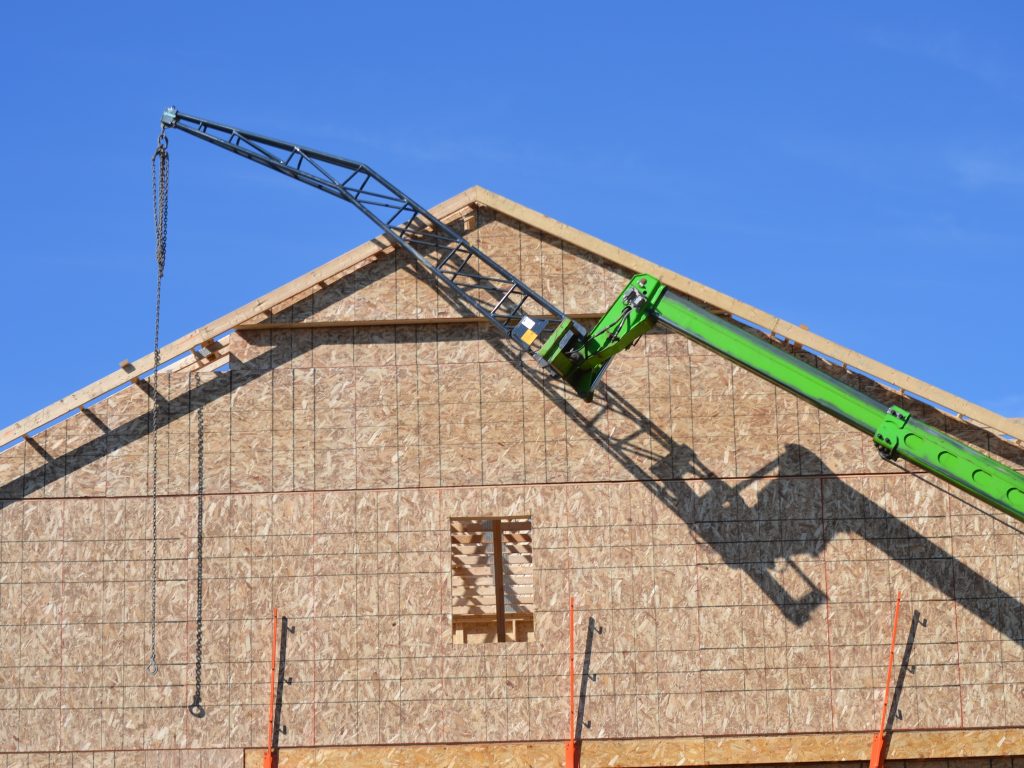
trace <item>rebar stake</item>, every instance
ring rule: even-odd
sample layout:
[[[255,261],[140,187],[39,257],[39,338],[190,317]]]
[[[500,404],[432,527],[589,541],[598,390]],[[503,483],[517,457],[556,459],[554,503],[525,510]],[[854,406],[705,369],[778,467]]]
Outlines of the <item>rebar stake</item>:
[[[267,730],[267,746],[263,760],[263,768],[273,768],[274,748],[274,725],[276,678],[277,645],[278,631],[278,611],[276,607],[273,612],[273,633],[271,651],[271,661],[270,684]]]
[[[885,753],[885,727],[893,663],[900,604],[902,594],[898,591],[894,615],[890,649],[879,729],[872,742],[869,768],[884,768]]]

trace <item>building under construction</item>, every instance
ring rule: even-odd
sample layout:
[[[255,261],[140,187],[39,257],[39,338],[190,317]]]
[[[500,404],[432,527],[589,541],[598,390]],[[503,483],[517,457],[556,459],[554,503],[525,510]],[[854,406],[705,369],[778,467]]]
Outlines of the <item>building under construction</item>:
[[[292,766],[625,766],[909,763],[964,766],[1024,766],[1024,713],[1024,528],[1012,479],[1024,466],[1024,427],[477,186],[421,214],[410,207],[412,229],[383,235],[133,363],[0,433],[0,598],[5,636],[0,648],[0,768]],[[646,329],[581,378],[536,352],[560,319],[544,311],[495,329],[500,301],[489,317],[433,270],[459,241],[498,264],[585,329],[599,328],[627,284],[644,274],[710,320],[886,408],[887,421],[953,437],[967,454],[1007,471],[1001,506],[965,480],[930,471],[907,435],[896,450],[837,412],[663,322]]]

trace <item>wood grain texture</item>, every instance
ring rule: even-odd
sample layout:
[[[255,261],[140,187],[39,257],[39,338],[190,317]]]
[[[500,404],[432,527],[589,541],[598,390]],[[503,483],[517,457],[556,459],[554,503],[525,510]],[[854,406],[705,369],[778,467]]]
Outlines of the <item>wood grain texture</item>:
[[[169,363],[204,342],[215,339],[262,315],[268,315],[275,307],[294,298],[379,253],[389,245],[387,239],[382,235],[345,253],[241,307],[161,347],[160,358],[165,363]],[[154,355],[150,353],[133,361],[93,383],[70,394],[50,405],[0,430],[0,448],[62,416],[122,386],[135,378],[147,375],[153,369]],[[432,214],[445,220],[473,203],[474,187],[431,209]]]
[[[637,273],[651,274],[673,289],[723,311],[748,321],[769,331],[885,381],[924,400],[938,404],[992,429],[998,434],[1011,436],[1024,443],[1024,426],[1019,419],[1011,419],[991,411],[813,333],[799,325],[786,321],[608,243],[481,187],[468,189],[475,205],[489,207]]]
[[[815,334],[799,325],[788,322],[662,267],[478,186],[474,187],[430,209],[439,218],[445,221],[469,206],[486,207],[600,257],[625,270],[652,274],[673,289],[713,307],[891,384],[921,400],[937,404],[990,430],[999,437],[1007,436],[1024,443],[1024,428],[1020,419],[1007,418]],[[324,288],[342,272],[388,249],[388,243],[382,235],[230,313],[164,346],[161,351],[161,360],[171,361],[207,340],[214,339],[242,325],[248,326],[277,307],[319,287]],[[0,448],[9,443],[151,371],[154,360],[151,353],[69,395],[0,431]],[[381,302],[366,294],[366,311],[378,316]],[[571,315],[581,313],[572,300],[562,308]],[[427,295],[437,296],[435,287],[430,285]],[[387,284],[379,284],[378,288],[387,292]],[[588,295],[601,295],[598,290]],[[500,247],[500,239],[492,244]]]
[[[0,703],[0,749],[65,754],[92,750],[127,755],[182,750],[181,767],[194,749],[259,745],[265,718],[269,615],[278,606],[289,619],[280,739],[283,748],[367,744],[555,742],[566,735],[567,595],[577,597],[577,680],[586,685],[584,740],[627,753],[651,738],[678,752],[724,740],[734,751],[764,735],[866,731],[876,725],[895,589],[905,592],[898,639],[908,639],[914,609],[922,613],[899,700],[903,729],[1020,728],[1024,667],[1021,615],[1024,526],[987,514],[962,493],[877,459],[869,439],[673,334],[651,333],[616,362],[594,402],[585,404],[514,357],[478,322],[302,325],[307,315],[286,301],[275,315],[289,327],[255,327],[231,336],[233,366],[227,371],[160,372],[157,428],[159,679],[145,675],[149,601],[150,396],[144,385],[129,387],[0,454],[0,603],[11,642],[0,644],[0,676],[10,692]],[[452,518],[493,514],[531,517],[533,642],[468,645],[452,643]],[[565,284],[558,269],[580,276],[599,258],[487,208],[477,214],[492,246],[559,278],[553,282],[581,308],[598,304],[619,276],[605,265],[592,283]],[[186,713],[194,670],[198,406],[205,416],[204,700],[209,715],[199,722]],[[895,405],[907,402],[861,375],[847,374],[848,382]],[[1020,462],[1023,453],[961,424],[962,434]],[[403,284],[395,278],[377,299],[396,307]],[[359,292],[333,291],[331,302],[364,304]],[[336,318],[326,298],[306,307]]]
[[[689,766],[800,764],[814,765],[863,762],[869,758],[871,736],[867,732],[821,735],[758,736],[710,739],[706,738],[583,740],[580,751],[580,768],[633,768],[665,766]],[[370,768],[377,765],[387,768],[432,768],[501,766],[505,768],[561,768],[564,762],[563,744],[558,741],[481,744],[295,748],[280,750],[278,768]],[[886,762],[950,759],[949,768],[953,768],[958,760],[1020,756],[1024,751],[1024,729],[998,729],[990,730],[895,732],[891,738]],[[260,768],[263,753],[250,748],[245,755],[245,768]]]

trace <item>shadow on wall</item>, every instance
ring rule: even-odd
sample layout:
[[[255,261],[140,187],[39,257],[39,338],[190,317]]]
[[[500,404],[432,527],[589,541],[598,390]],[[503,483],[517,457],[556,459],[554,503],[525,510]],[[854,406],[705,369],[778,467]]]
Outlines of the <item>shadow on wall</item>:
[[[826,592],[799,569],[794,560],[799,556],[820,557],[833,537],[842,533],[854,533],[1017,644],[1024,647],[1024,604],[838,478],[809,448],[793,444],[753,476],[732,485],[712,473],[689,446],[677,442],[606,383],[600,387],[593,401],[601,410],[590,418],[577,409],[560,382],[528,363],[510,346],[495,344],[497,350],[579,426],[585,428],[634,478],[651,483],[658,499],[688,525],[697,539],[713,549],[726,565],[743,571],[794,626],[804,624],[827,599]],[[800,478],[819,483],[819,492],[842,511],[826,520],[820,510],[809,516],[806,504],[787,502],[786,483]],[[742,491],[781,467],[796,466],[800,456],[820,461],[821,476],[774,477],[758,490],[755,502],[747,503]],[[603,433],[597,422],[608,413],[632,425],[633,429],[617,435]],[[782,585],[777,568],[783,562],[799,577],[800,591]],[[698,496],[694,482],[676,479],[683,476],[702,480],[709,490]]]
[[[295,628],[286,616],[282,616],[280,628],[278,658],[276,666],[275,695],[275,701],[271,729],[271,742],[274,758],[274,765],[277,766],[277,751],[279,747],[280,736],[288,733],[287,724],[282,722],[285,689],[285,685],[291,685],[293,679],[286,674],[288,634],[295,634]]]
[[[594,649],[593,650],[595,635],[603,634],[603,628],[599,626],[594,616],[590,616],[588,622],[588,629],[585,647],[579,692],[577,702],[577,711],[575,719],[575,729],[573,737],[577,745],[581,744],[583,727],[591,728],[591,721],[585,720],[586,702],[588,693],[589,683],[597,681],[597,675],[591,672],[591,665]]]
[[[141,439],[148,439],[151,421],[151,411],[146,411],[112,429],[90,409],[85,407],[81,413],[103,433],[62,455],[52,455],[36,438],[28,437],[25,442],[44,460],[43,464],[0,486],[0,509],[8,501],[22,499],[65,477]],[[157,411],[157,428],[163,427],[231,393],[241,385],[259,378],[311,351],[314,345],[311,330],[308,343],[299,339],[300,333],[285,332],[283,343],[270,343],[264,352],[245,362],[243,368],[195,383],[180,394],[169,398],[153,387],[150,378],[140,379],[135,385],[149,397]],[[431,278],[422,266],[393,257],[372,261],[349,280],[341,280],[297,302],[278,317],[283,322],[298,323],[308,320],[328,306],[401,270],[429,283]],[[469,309],[459,308],[462,315],[475,317]],[[266,333],[269,338],[273,326],[269,325]],[[448,304],[459,305],[449,296]]]
[[[915,673],[916,669],[910,662],[918,628],[922,626],[927,626],[927,620],[922,618],[920,611],[915,609],[913,613],[911,623],[905,643],[899,671],[897,678],[892,690],[892,698],[884,728],[887,737],[891,736],[897,719],[902,719],[902,714],[899,707],[907,675]]]
[[[1016,599],[836,477],[821,463],[821,491],[854,513],[838,517],[825,527],[821,516],[811,519],[802,505],[787,504],[782,481],[773,479],[759,489],[753,504],[742,497],[747,486],[792,461],[797,454],[818,459],[805,446],[791,445],[754,477],[733,486],[709,471],[690,447],[674,439],[610,387],[602,384],[595,398],[600,414],[592,419],[578,410],[562,384],[524,359],[518,348],[494,337],[492,328],[472,325],[465,333],[488,341],[502,357],[584,429],[635,478],[651,483],[660,501],[689,525],[695,536],[719,555],[723,562],[744,572],[795,626],[804,623],[827,600],[824,590],[796,568],[794,557],[805,555],[819,557],[832,538],[840,533],[855,533],[1010,639],[1024,647],[1024,606]],[[194,410],[230,394],[239,384],[257,379],[312,348],[312,334],[304,344],[295,333],[286,333],[282,343],[272,343],[241,370],[203,381],[167,400],[141,381],[158,411],[158,423],[162,426],[188,415]],[[46,453],[33,441],[46,463],[0,487],[0,501],[19,499],[138,440],[147,438],[150,413],[146,411],[114,429],[101,425],[105,433],[57,457]],[[368,284],[364,278],[348,286],[345,280],[330,286],[331,297],[311,296],[289,309],[287,322],[301,322],[323,307]],[[633,426],[622,435],[604,434],[596,420],[608,413]],[[783,585],[775,568],[783,562],[802,578],[799,593]],[[400,267],[425,280],[423,268],[393,260],[378,269],[377,280]],[[703,480],[711,489],[698,497],[693,483],[677,479],[685,475]]]

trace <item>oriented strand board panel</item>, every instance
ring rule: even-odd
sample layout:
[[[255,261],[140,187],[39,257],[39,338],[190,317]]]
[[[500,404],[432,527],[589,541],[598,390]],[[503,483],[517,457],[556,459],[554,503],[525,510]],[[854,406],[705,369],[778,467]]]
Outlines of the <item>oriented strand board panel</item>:
[[[863,734],[839,734],[717,738],[633,739],[587,741],[580,744],[579,765],[583,768],[662,766],[761,766],[798,764],[813,768],[867,762],[870,750],[870,737]],[[391,768],[440,768],[444,766],[502,766],[506,768],[540,768],[565,766],[564,745],[559,742],[516,742],[489,744],[298,748],[281,750],[278,755],[279,768],[358,768],[376,766]],[[924,731],[895,733],[888,744],[886,765],[901,768],[909,761],[931,761],[926,764],[946,768],[995,768],[999,766],[1011,768],[1019,763],[1013,758],[1024,753],[1024,731],[997,729],[977,731]],[[245,768],[260,768],[264,754],[258,750],[245,750]]]
[[[794,343],[797,350],[806,347],[857,370],[903,392],[912,392],[921,402],[936,403],[969,423],[981,425],[997,436],[1019,446],[1024,445],[1019,429],[1022,420],[1006,418],[841,346],[794,325],[631,254],[480,187],[474,187],[434,207],[434,214],[471,238],[481,211],[491,210],[495,221],[505,220],[520,230],[518,254],[511,238],[492,244],[536,286],[544,284],[547,298],[553,298],[561,280],[548,277],[545,270],[561,266],[562,255],[547,247],[547,256],[541,256],[541,240],[573,247],[589,257],[598,257],[613,265],[613,271],[648,272],[664,280],[670,288]],[[165,370],[201,367],[213,362],[219,365],[231,355],[230,345],[211,340],[233,330],[247,328],[266,320],[281,329],[291,327],[291,305],[343,279],[354,288],[369,281],[354,273],[373,270],[361,262],[393,255],[394,247],[380,236],[181,338],[164,346],[159,357],[172,363]],[[153,355],[145,356],[0,431],[0,445],[5,445],[106,395],[152,369]],[[350,322],[365,324],[388,320],[386,305],[371,304],[370,321],[362,311]],[[415,268],[410,264],[401,291],[403,307],[414,292],[408,280]],[[415,293],[424,297],[427,309],[438,299],[417,283]],[[455,312],[435,320],[459,320],[463,313]],[[586,274],[573,276],[574,284],[591,278],[589,267]],[[403,269],[396,261],[389,268],[384,260],[384,272]],[[416,321],[398,317],[394,320],[405,325]],[[329,307],[338,294],[320,305]],[[590,313],[576,313],[577,318],[586,319]],[[426,317],[417,307],[416,318]]]
[[[1024,727],[1024,539],[1021,526],[937,481],[878,460],[867,437],[678,337],[654,333],[616,360],[593,404],[582,403],[477,323],[434,322],[444,304],[421,294],[424,320],[414,325],[311,326],[293,313],[287,327],[246,330],[235,339],[230,371],[162,374],[151,387],[132,387],[0,454],[0,604],[7,643],[0,644],[0,669],[8,694],[0,702],[0,750],[27,765],[39,755],[116,756],[116,765],[199,764],[216,748],[238,756],[264,739],[273,607],[287,616],[280,698],[283,748],[561,741],[567,724],[567,597],[575,595],[581,737],[592,744],[696,738],[704,745],[771,736],[866,734],[877,725],[893,602],[898,589],[904,593],[896,671],[900,728],[960,731]],[[531,517],[534,637],[530,643],[452,643],[451,517]],[[584,311],[606,304],[622,278],[584,252],[501,217],[480,216],[473,234],[497,256],[550,286],[563,304]],[[292,309],[343,320],[406,300],[397,272],[372,279],[355,271],[348,292],[313,287]],[[199,408],[204,420],[203,720],[188,716],[195,676],[198,445]],[[151,450],[158,465],[158,676],[147,676]],[[915,414],[988,447],[988,436],[913,405]],[[890,403],[907,403],[852,373],[847,381]],[[1021,465],[1022,453],[992,439],[1003,460]],[[148,434],[155,401],[157,430]]]

